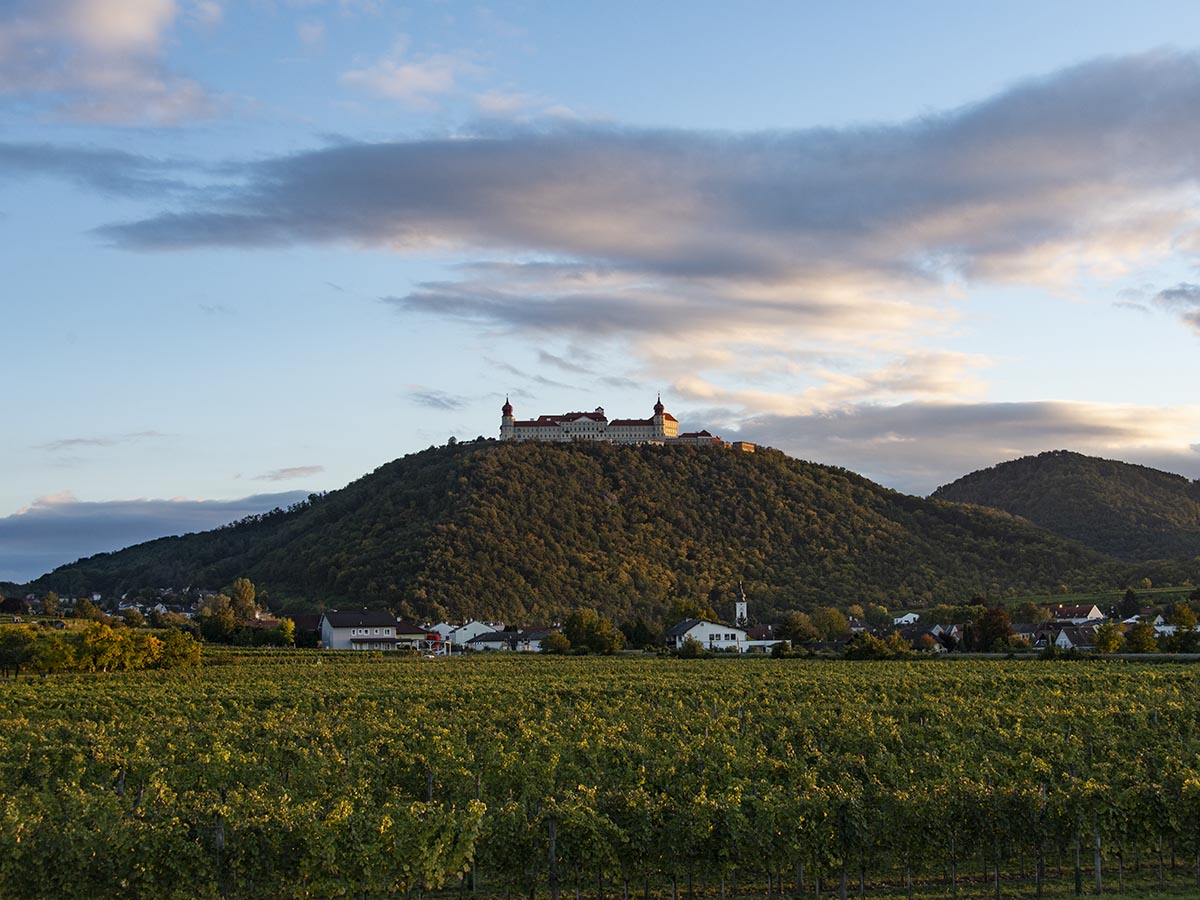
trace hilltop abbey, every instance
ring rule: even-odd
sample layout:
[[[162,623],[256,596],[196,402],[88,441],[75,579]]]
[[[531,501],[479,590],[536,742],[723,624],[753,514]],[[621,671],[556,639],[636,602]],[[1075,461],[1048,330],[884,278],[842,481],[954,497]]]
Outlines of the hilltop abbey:
[[[541,415],[535,420],[515,420],[513,408],[507,397],[502,409],[500,440],[583,441],[597,441],[626,444],[665,443],[684,443],[725,446],[752,452],[755,446],[746,442],[727,443],[707,431],[680,433],[678,420],[666,411],[660,396],[654,406],[652,417],[645,419],[608,419],[603,408],[599,407],[593,412],[573,412],[556,415]]]

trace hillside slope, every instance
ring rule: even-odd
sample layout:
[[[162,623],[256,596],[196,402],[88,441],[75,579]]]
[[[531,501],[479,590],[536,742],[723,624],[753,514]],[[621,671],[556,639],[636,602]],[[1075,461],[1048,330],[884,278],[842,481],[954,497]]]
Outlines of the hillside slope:
[[[551,621],[579,606],[598,607],[610,616],[659,615],[676,596],[721,603],[742,578],[757,613],[834,603],[952,601],[1007,591],[1041,591],[1058,584],[1112,586],[1116,564],[1009,515],[899,494],[844,470],[794,460],[774,450],[751,454],[702,448],[488,442],[431,449],[402,458],[301,508],[265,516],[211,532],[162,539],[61,567],[37,582],[42,589],[119,591],[143,586],[222,585],[243,574],[274,595],[311,603],[386,605],[417,617],[494,615],[516,622]]]
[[[1126,560],[1190,558],[1200,555],[1200,484],[1184,477],[1138,465],[1090,457],[1067,451],[1053,451],[1004,463],[969,474],[936,490],[933,499],[987,506],[1018,515],[1058,535],[1081,542],[1099,552]]]

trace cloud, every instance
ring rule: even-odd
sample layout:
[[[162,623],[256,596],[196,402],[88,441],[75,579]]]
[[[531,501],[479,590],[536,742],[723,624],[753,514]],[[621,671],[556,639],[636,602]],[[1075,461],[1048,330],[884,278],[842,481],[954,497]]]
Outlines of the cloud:
[[[575,374],[590,375],[594,374],[594,370],[577,362],[550,353],[542,349],[538,349],[537,355],[539,362],[546,364],[567,372]]]
[[[492,333],[497,330],[579,342],[609,342],[613,357],[628,361],[615,375],[658,384],[686,375],[695,384],[720,382],[764,403],[759,411],[785,412],[778,395],[802,395],[813,410],[846,402],[977,398],[985,360],[955,363],[961,376],[933,378],[933,364],[913,349],[932,347],[971,313],[962,300],[969,288],[988,285],[1028,285],[1060,295],[1084,283],[1136,273],[1165,262],[1200,258],[1200,216],[1195,159],[1200,140],[1200,54],[1157,52],[1123,58],[1104,58],[1022,83],[972,105],[893,125],[748,133],[637,129],[585,122],[513,124],[440,139],[338,144],[233,166],[234,188],[143,219],[108,225],[99,234],[123,247],[138,250],[338,244],[475,258],[476,262],[383,299],[399,313],[455,319]],[[459,76],[396,78],[398,95],[430,100]],[[378,71],[380,90],[414,58],[402,47],[390,67]],[[1185,321],[1200,324],[1200,312],[1188,306]],[[375,79],[370,66],[359,70],[364,84]]]
[[[1190,327],[1200,334],[1200,285],[1189,283],[1180,283],[1172,287],[1159,291],[1154,298],[1155,304],[1166,309],[1179,312],[1181,319]]]
[[[95,436],[63,438],[39,445],[35,448],[54,452],[85,447],[109,447],[126,443],[172,437],[172,435],[156,431],[150,430],[111,436]]]
[[[325,25],[318,21],[306,21],[297,25],[297,35],[301,43],[310,50],[315,50],[324,46],[326,31]]]
[[[0,142],[0,178],[56,177],[108,195],[136,197],[160,196],[178,192],[186,187],[185,183],[169,173],[178,168],[176,163],[154,159],[123,151],[85,147],[71,147],[40,143]]]
[[[434,107],[436,98],[455,92],[461,78],[479,73],[480,69],[465,53],[443,53],[423,55],[410,54],[407,37],[401,36],[387,55],[365,67],[347,71],[338,79],[345,86],[361,90],[417,108],[428,109]]]
[[[223,199],[108,227],[102,232],[122,246],[141,249],[341,243],[415,251],[451,249],[542,255],[544,262],[471,267],[456,281],[428,282],[393,300],[395,307],[541,332],[646,334],[662,329],[820,332],[817,338],[920,333],[946,316],[940,302],[962,283],[1018,283],[1060,288],[1082,272],[1110,273],[1169,254],[1200,226],[1194,186],[1194,148],[1200,140],[1200,61],[1195,55],[1159,53],[1094,62],[1026,83],[972,106],[895,125],[743,134],[634,129],[583,123],[514,127],[472,136],[387,143],[346,143],[245,164],[242,187]],[[352,80],[404,97],[427,99],[454,84],[453,64],[404,71],[407,61],[359,70]]]
[[[532,94],[491,89],[475,96],[474,101],[476,111],[483,121],[520,122],[559,120],[571,121],[579,118],[575,111],[561,104],[551,102],[541,96]]]
[[[204,28],[213,29],[222,24],[224,17],[224,11],[222,6],[214,0],[192,0],[188,15],[189,20]]]
[[[914,402],[889,406],[862,404],[846,406],[833,411],[793,415],[763,415],[744,418],[733,410],[709,409],[710,420],[741,424],[739,434],[748,440],[770,445],[802,458],[845,467],[899,490],[922,494],[971,471],[1006,460],[1047,450],[1064,449],[1146,464],[1195,478],[1200,477],[1200,453],[1189,443],[1200,430],[1200,407],[1154,408],[1088,403],[1046,401],[1011,403],[946,403]]]
[[[277,469],[254,477],[254,480],[270,481],[275,482],[305,477],[325,471],[323,465],[309,465]]]
[[[0,94],[48,97],[59,113],[70,119],[118,124],[172,125],[213,114],[215,103],[200,85],[169,70],[165,60],[165,44],[179,11],[174,0],[123,0],[119,4],[103,0],[15,0],[6,4],[0,24]],[[190,8],[192,20],[213,26],[221,8],[213,2],[200,2]]]
[[[27,581],[58,566],[96,553],[114,551],[130,545],[164,536],[210,529],[248,515],[285,507],[306,498],[305,492],[261,494],[233,500],[143,499],[96,502],[80,501],[68,492],[38,498],[17,513],[0,518],[0,580]]]
[[[409,392],[409,398],[420,405],[436,410],[449,411],[462,409],[467,404],[467,398],[432,389],[420,389]]]
[[[554,380],[542,375],[525,371],[505,362],[489,358],[484,360],[491,369],[503,372],[514,376],[518,378],[548,387],[571,389],[576,389],[574,385]]]

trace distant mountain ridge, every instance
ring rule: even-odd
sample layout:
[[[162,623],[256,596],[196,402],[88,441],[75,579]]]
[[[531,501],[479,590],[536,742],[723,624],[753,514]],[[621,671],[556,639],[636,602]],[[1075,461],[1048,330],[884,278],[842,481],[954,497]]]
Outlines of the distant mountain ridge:
[[[1128,561],[1200,557],[1200,481],[1139,465],[1092,457],[1068,451],[1052,451],[1003,463],[967,475],[936,490],[930,498],[995,508],[1017,515],[1060,536],[1083,543],[1101,553]]]
[[[320,605],[385,606],[417,618],[493,617],[520,624],[555,622],[577,607],[591,607],[620,621],[639,615],[660,618],[675,598],[692,598],[722,608],[740,579],[750,596],[752,617],[764,620],[784,609],[867,602],[896,606],[1051,590],[1063,582],[1077,589],[1121,586],[1127,573],[1120,564],[1005,513],[903,495],[842,469],[795,460],[775,450],[748,453],[703,447],[481,441],[434,448],[393,461],[343,488],[295,507],[208,532],[157,540],[59,568],[35,583],[43,590],[116,592],[148,586],[222,586],[243,575],[292,608]]]

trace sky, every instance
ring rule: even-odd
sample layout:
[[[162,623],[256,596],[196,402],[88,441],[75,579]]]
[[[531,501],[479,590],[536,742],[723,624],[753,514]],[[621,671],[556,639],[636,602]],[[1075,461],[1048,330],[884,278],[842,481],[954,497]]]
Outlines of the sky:
[[[199,530],[342,486],[398,456],[449,440],[496,435],[506,395],[520,418],[603,406],[612,417],[647,417],[658,394],[686,431],[700,428],[859,472],[893,489],[923,495],[969,471],[1042,450],[1069,449],[1200,477],[1200,53],[1200,8],[1189,2],[849,2],[394,3],[358,0],[0,0],[0,319],[9,361],[0,400],[0,580],[24,581],[78,557],[166,534]]]

